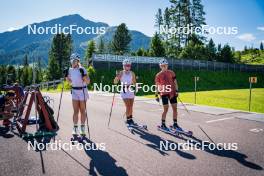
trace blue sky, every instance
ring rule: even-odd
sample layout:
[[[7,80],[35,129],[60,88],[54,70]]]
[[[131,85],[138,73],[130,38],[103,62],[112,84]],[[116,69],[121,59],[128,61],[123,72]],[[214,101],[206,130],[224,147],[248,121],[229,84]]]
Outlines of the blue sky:
[[[130,29],[138,30],[151,37],[155,30],[154,25],[154,17],[158,8],[164,8],[170,5],[169,0],[41,0],[9,0],[7,1],[1,1],[0,12],[0,19],[1,23],[0,28],[0,32],[2,32],[16,28],[20,28],[31,23],[44,21],[70,14],[75,14],[77,13],[89,20],[105,22],[111,25],[117,25],[124,21]],[[259,47],[260,41],[264,41],[264,0],[202,0],[205,7],[207,25],[214,26],[238,27],[238,35],[210,35],[216,43],[228,43],[236,49],[241,49],[246,45],[248,46]]]

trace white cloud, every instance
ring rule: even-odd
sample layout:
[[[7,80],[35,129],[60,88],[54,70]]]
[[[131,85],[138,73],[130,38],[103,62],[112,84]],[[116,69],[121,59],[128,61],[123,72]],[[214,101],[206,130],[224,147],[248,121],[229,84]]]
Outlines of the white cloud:
[[[10,32],[18,29],[19,28],[12,27],[10,27],[6,30]]]
[[[238,36],[237,38],[239,38],[241,40],[249,42],[255,40],[256,38],[253,34],[249,33],[245,33],[243,34]]]
[[[259,26],[261,27],[257,27],[258,30],[264,31],[264,26]]]

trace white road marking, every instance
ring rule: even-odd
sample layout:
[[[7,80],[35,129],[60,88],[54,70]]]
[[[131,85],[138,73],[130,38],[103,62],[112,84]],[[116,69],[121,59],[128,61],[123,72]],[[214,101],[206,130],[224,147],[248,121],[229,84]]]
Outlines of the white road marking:
[[[163,111],[163,109],[150,109],[149,111],[153,112],[158,111]]]
[[[255,129],[251,129],[248,131],[256,133],[264,131],[263,129],[259,128],[253,128]]]
[[[235,117],[227,117],[229,118],[225,118],[213,120],[206,121],[206,123],[210,123],[220,121],[232,119]]]

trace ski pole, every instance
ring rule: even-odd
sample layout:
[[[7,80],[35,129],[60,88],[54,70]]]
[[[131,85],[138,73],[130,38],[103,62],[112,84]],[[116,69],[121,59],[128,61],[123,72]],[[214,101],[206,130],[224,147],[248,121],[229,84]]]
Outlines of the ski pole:
[[[109,127],[111,119],[112,113],[112,111],[114,103],[116,92],[115,90],[114,92],[114,96],[113,94],[112,102],[110,110],[109,118],[108,123],[108,127]],[[118,75],[118,71],[116,69],[116,77]]]
[[[216,144],[210,137],[203,129],[199,124],[198,126],[202,132],[206,135],[209,140],[216,145]]]
[[[85,110],[86,120],[87,130],[89,138],[90,141],[90,133],[89,126],[87,113],[86,102],[86,98],[84,90],[86,88],[83,88],[84,101],[85,105]]]
[[[61,91],[59,105],[57,114],[56,123],[58,124],[58,122],[60,113],[62,98],[64,90],[64,79],[62,79],[62,91]],[[57,130],[58,129],[58,125],[57,124],[56,129]]]
[[[190,114],[189,110],[187,108],[182,101],[178,95],[178,98],[183,106],[187,113]]]
[[[215,143],[210,137],[203,129],[200,125],[198,125],[199,129],[204,133],[211,142],[215,144]],[[190,113],[186,106],[185,106],[179,97],[178,98],[183,106],[184,106],[184,108],[189,115],[190,115]]]
[[[58,130],[58,122],[60,114],[61,104],[63,94],[64,90],[64,80],[67,76],[68,78],[69,71],[66,67],[63,71],[63,76],[65,77],[61,78],[62,82],[62,88],[60,96],[59,107],[58,109],[56,123],[57,123],[56,130]]]
[[[59,126],[58,125],[58,121],[59,119],[61,106],[62,98],[64,90],[64,77],[62,80],[62,88],[60,96],[59,105],[57,114],[56,123],[56,132],[58,130]],[[54,135],[53,141],[55,142],[55,138],[56,138]]]
[[[110,111],[108,123],[108,127],[109,127],[112,114],[112,111],[115,97],[116,92],[115,91],[112,99],[112,102]]]
[[[158,94],[155,94],[155,99],[159,104],[160,108],[161,107],[160,98]]]

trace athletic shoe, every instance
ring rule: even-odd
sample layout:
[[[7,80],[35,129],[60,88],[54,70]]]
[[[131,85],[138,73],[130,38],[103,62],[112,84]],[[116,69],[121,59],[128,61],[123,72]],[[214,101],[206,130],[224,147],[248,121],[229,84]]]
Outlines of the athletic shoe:
[[[162,123],[161,125],[161,129],[166,130],[168,130],[168,128],[165,123]]]
[[[81,125],[80,131],[80,135],[84,136],[85,134],[85,125]]]
[[[74,126],[73,128],[72,135],[78,135],[78,126]]]
[[[178,131],[182,131],[182,128],[177,125],[179,124],[175,123],[173,124],[173,128],[177,130]]]
[[[130,125],[135,125],[135,123],[132,118],[128,119],[127,120],[127,124]]]

